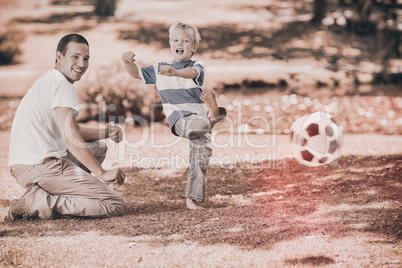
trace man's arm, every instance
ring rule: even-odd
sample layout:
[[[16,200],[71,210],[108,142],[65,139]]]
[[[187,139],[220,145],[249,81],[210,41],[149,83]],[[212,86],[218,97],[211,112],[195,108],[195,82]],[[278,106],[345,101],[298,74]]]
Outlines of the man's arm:
[[[129,50],[122,55],[122,60],[127,71],[133,78],[141,79],[137,65],[135,63],[135,58],[134,60],[135,54]]]
[[[63,107],[55,107],[55,119],[61,133],[63,140],[66,145],[68,149],[76,158],[79,161],[85,166],[99,178],[106,182],[115,182],[120,185],[124,183],[125,177],[124,173],[119,169],[108,170],[104,170],[100,164],[89,151],[87,147],[84,139],[79,130],[80,128],[76,121],[74,116],[74,112],[71,108]]]
[[[80,133],[85,142],[89,142],[108,138],[112,139],[114,142],[118,143],[122,141],[123,137],[123,132],[122,132],[120,127],[111,122],[104,128],[93,128],[83,127],[79,125],[78,126],[78,130]]]
[[[159,67],[159,72],[161,75],[172,76],[176,76],[181,77],[187,79],[192,79],[197,78],[199,74],[197,69],[193,67],[189,67],[177,70],[171,66],[169,65],[163,65]]]

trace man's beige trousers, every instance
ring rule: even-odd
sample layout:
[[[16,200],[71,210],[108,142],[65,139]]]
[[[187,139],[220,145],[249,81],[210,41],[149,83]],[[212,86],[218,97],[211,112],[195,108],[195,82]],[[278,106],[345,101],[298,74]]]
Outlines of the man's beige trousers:
[[[66,158],[46,158],[42,164],[36,165],[16,165],[12,167],[11,172],[21,186],[27,189],[26,192],[16,204],[12,206],[10,210],[13,214],[35,218],[47,219],[71,216],[97,218],[101,218],[117,216],[122,213],[124,206],[124,201],[121,195],[114,190],[99,179],[90,174],[88,169],[84,166],[69,152]],[[105,143],[97,141],[88,144],[89,150],[99,163],[102,163],[106,155],[107,147]]]

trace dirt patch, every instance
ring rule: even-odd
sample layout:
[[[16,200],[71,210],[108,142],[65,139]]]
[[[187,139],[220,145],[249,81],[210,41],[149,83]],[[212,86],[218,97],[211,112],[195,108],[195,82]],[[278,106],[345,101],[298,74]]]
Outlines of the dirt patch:
[[[334,263],[334,260],[330,258],[322,256],[317,256],[319,257],[313,256],[309,257],[307,257],[302,259],[298,259],[286,260],[286,263],[293,265],[306,265],[319,266],[326,265]]]

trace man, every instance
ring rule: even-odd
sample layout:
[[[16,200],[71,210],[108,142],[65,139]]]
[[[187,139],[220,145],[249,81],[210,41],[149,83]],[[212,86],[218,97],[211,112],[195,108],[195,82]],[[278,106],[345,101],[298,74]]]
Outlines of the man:
[[[116,142],[122,141],[122,133],[120,128],[110,124],[105,128],[89,128],[78,125],[76,119],[79,113],[78,104],[78,95],[72,83],[79,81],[88,68],[89,62],[89,44],[85,38],[77,34],[70,34],[65,36],[60,40],[57,48],[55,68],[50,70],[36,81],[24,97],[18,108],[12,125],[9,152],[9,164],[12,174],[20,185],[28,189],[18,202],[11,207],[8,214],[10,220],[33,218],[49,219],[61,217],[81,217],[100,218],[116,216],[120,215],[124,207],[124,200],[120,195],[104,182],[122,185],[125,179],[125,175],[120,169],[104,170],[101,165],[106,155],[107,146],[100,139],[110,138]]]

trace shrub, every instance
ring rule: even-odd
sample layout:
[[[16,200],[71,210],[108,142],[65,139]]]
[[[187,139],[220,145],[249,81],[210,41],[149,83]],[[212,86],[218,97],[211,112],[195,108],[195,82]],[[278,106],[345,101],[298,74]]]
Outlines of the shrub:
[[[120,63],[114,65],[102,68],[91,74],[86,80],[83,90],[80,90],[80,98],[86,107],[81,107],[81,116],[77,119],[82,122],[86,122],[92,120],[96,120],[100,122],[108,122],[112,121],[122,123],[132,123],[144,125],[153,122],[163,121],[165,118],[159,96],[155,86],[151,85],[143,85],[139,80],[131,78],[129,74],[124,69]]]
[[[16,60],[16,56],[17,56],[21,53],[20,48],[21,43],[23,42],[25,38],[23,33],[21,31],[17,30],[10,30],[0,29],[0,65],[4,65],[14,63]]]

